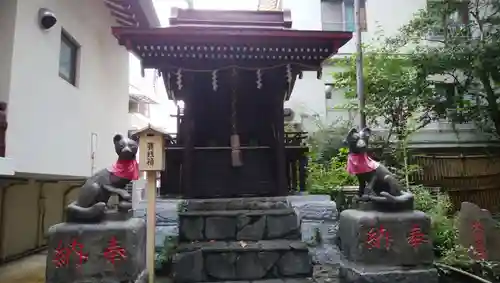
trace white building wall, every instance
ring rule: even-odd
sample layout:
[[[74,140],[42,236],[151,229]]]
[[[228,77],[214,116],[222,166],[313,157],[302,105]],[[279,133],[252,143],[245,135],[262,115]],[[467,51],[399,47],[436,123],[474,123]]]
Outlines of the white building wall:
[[[331,106],[345,103],[342,91],[335,90],[331,100],[325,101],[325,84],[332,81],[331,73],[337,70],[333,67],[324,67],[322,80],[317,80],[315,71],[305,73],[303,79],[297,81],[290,100],[286,103],[286,107],[291,107],[295,112],[295,122],[302,122],[306,130],[311,131],[317,129],[317,124],[325,126],[335,123],[340,120],[347,120],[352,119],[353,115],[344,110],[327,110]],[[367,31],[362,33],[364,43],[368,44],[375,41],[381,34],[386,37],[394,36],[402,26],[409,22],[420,9],[425,9],[427,5],[427,0],[413,0],[409,1],[395,0],[366,0],[366,11]],[[414,142],[468,142],[482,140],[486,140],[487,136],[480,136],[473,130],[473,125],[458,125],[459,133],[455,132],[449,123],[443,122],[437,122],[429,125],[424,129],[412,136]],[[321,5],[321,0],[283,0],[283,8],[291,10],[292,16],[293,28],[301,30],[322,30]],[[338,56],[350,55],[356,52],[355,43],[355,33],[353,39],[339,49]],[[337,22],[334,18],[329,22]],[[339,18],[338,22],[343,21]]]
[[[14,36],[14,29],[16,17],[17,0],[2,0],[0,3],[0,101],[8,102],[10,87],[11,72],[13,48]]]
[[[9,126],[7,133],[6,155],[14,160],[17,172],[74,176],[85,176],[91,173],[91,133],[97,133],[97,149],[95,157],[95,167],[99,169],[109,165],[116,159],[111,138],[116,133],[126,133],[129,127],[128,110],[128,53],[111,34],[110,27],[115,24],[102,0],[20,0],[17,4],[14,44],[10,83],[10,92],[8,118]],[[79,62],[76,87],[61,79],[58,74],[61,28],[65,29],[81,46],[79,54]],[[40,7],[50,8],[57,15],[58,21],[56,26],[48,31],[40,30],[37,23],[37,14]],[[1,67],[0,78],[9,72]]]
[[[295,119],[298,123],[302,116],[302,121],[306,120],[315,119],[313,116],[320,117],[322,124],[326,125],[335,122],[340,118],[344,119],[348,119],[349,115],[346,111],[330,111],[327,113],[327,108],[324,92],[325,88],[324,84],[332,80],[331,74],[335,68],[325,68],[322,80],[316,80],[316,72],[310,72],[310,74],[306,74],[302,80],[297,80],[296,85],[289,102],[287,102],[287,107],[290,107],[296,111]],[[385,36],[389,36],[397,32],[400,27],[408,22],[418,10],[426,7],[426,0],[414,0],[410,1],[392,0],[380,0],[374,1],[366,0],[366,9],[367,31],[362,34],[363,38],[363,42],[368,43],[377,37],[382,30]],[[293,28],[301,30],[322,30],[321,0],[310,0],[306,1],[296,0],[283,0],[283,8],[291,10],[292,16]],[[338,51],[342,55],[355,53],[355,34],[352,39]],[[341,22],[343,19],[329,19],[330,22]],[[331,99],[337,101],[337,96]],[[306,123],[307,126],[312,123]]]

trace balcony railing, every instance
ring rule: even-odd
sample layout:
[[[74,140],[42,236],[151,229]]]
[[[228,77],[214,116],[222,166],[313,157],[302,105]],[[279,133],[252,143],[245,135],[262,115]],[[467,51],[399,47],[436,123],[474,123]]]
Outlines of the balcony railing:
[[[448,24],[441,26],[434,27],[429,31],[428,36],[428,40],[440,40],[444,39],[445,36],[450,36],[457,37],[455,36],[464,37],[469,37],[471,34],[467,24],[459,23],[448,23]]]

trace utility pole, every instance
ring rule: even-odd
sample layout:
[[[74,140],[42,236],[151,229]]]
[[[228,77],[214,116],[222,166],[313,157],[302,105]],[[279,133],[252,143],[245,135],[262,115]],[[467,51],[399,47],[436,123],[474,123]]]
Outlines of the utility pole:
[[[364,88],[363,65],[362,35],[361,16],[361,2],[366,0],[354,0],[355,22],[356,51],[356,87],[357,95],[359,102],[360,128],[366,127],[365,101]]]

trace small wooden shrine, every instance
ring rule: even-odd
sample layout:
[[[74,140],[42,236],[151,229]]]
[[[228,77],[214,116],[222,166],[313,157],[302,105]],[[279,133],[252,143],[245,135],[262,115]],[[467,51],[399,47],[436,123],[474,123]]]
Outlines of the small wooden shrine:
[[[120,42],[141,59],[143,68],[153,68],[161,72],[169,97],[179,105],[177,134],[166,137],[166,169],[161,175],[161,194],[195,198],[250,196],[269,196],[286,195],[292,190],[305,186],[305,169],[307,148],[304,144],[305,133],[284,133],[284,102],[290,98],[296,79],[301,77],[303,71],[316,71],[319,79],[321,75],[321,63],[332,55],[352,37],[352,33],[344,32],[300,31],[291,29],[290,11],[216,11],[181,9],[173,8],[170,27],[160,28],[144,28],[122,27],[113,28],[113,32]]]

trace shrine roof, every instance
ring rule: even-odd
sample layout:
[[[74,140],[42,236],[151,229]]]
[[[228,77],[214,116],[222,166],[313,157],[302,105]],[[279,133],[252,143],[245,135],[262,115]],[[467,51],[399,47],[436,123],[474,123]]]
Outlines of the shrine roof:
[[[262,72],[279,76],[283,73],[282,79],[285,95],[284,99],[288,99],[297,76],[302,77],[301,71],[317,71],[320,79],[322,70],[322,62],[334,54],[352,38],[352,32],[300,30],[291,29],[292,23],[289,11],[213,11],[176,8],[172,10],[171,26],[162,28],[126,27],[113,27],[112,31],[118,42],[140,58],[143,69],[150,68],[159,69],[162,73],[170,99],[183,99],[183,73],[207,73],[213,78],[223,71],[239,69],[249,78],[254,75],[260,77]],[[179,91],[173,91],[168,87],[175,83]],[[273,78],[273,83],[277,85],[282,84]]]
[[[183,66],[175,65],[184,68],[190,68],[195,62],[219,60],[219,65],[225,65],[222,61],[231,60],[226,63],[236,64],[235,60],[248,67],[248,59],[263,61],[274,61],[274,63],[294,62],[317,67],[326,59],[337,52],[340,48],[352,38],[352,33],[346,32],[300,31],[299,30],[252,27],[194,26],[174,26],[175,27],[145,29],[120,27],[113,28],[113,33],[122,45],[142,59],[144,68],[157,68],[162,67],[180,59]]]
[[[183,9],[173,8],[170,22],[172,26],[161,28],[121,27],[112,28],[113,33],[122,45],[126,46],[129,51],[135,53],[142,61],[144,68],[164,68],[168,66],[187,69],[194,69],[200,66],[218,68],[234,65],[249,67],[265,67],[269,65],[296,63],[307,67],[301,68],[316,70],[324,60],[336,53],[338,49],[352,38],[352,32],[297,30],[290,28],[292,24],[290,15],[290,11],[218,11]]]

